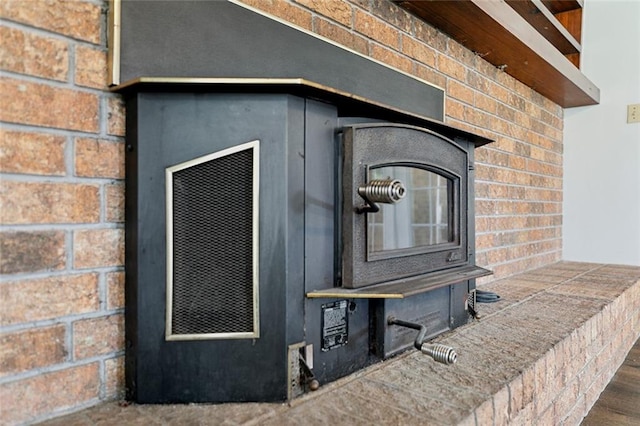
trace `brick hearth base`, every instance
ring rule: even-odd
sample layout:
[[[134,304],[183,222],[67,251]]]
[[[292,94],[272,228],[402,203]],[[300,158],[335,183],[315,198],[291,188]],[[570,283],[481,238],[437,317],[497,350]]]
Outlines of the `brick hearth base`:
[[[441,343],[452,346],[459,352],[458,363],[451,367],[438,364],[414,350],[323,387],[288,404],[242,404],[170,406],[123,406],[108,404],[50,422],[50,424],[66,424],[71,421],[87,424],[99,423],[100,419],[124,421],[184,422],[275,425],[324,424],[409,424],[415,422],[427,424],[500,425],[506,424],[577,425],[583,419],[611,378],[640,334],[640,267],[562,262],[530,272],[482,286],[483,290],[493,291],[501,296],[501,302],[479,305],[481,319],[436,339]]]

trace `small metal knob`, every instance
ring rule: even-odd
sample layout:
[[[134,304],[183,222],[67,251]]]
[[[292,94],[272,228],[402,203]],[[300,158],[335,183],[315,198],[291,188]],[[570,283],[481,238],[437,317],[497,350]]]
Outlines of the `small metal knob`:
[[[402,182],[396,179],[387,178],[389,179],[376,179],[369,181],[366,185],[358,187],[358,193],[364,200],[367,204],[356,208],[356,212],[360,214],[365,213],[377,213],[380,209],[377,203],[390,204],[394,204],[402,200],[406,194],[406,188]]]
[[[377,203],[393,204],[398,202],[404,198],[406,194],[406,189],[404,185],[400,180],[394,179],[377,179],[369,181],[365,186],[360,186],[358,189],[358,194],[370,202]]]
[[[444,345],[438,344],[431,345],[424,343],[420,349],[423,354],[431,356],[434,360],[434,361],[449,365],[456,363],[457,359],[457,355],[456,351],[452,348]]]
[[[315,390],[319,389],[320,385],[319,381],[317,379],[313,378],[308,381],[308,385],[310,390],[313,391],[317,391]]]

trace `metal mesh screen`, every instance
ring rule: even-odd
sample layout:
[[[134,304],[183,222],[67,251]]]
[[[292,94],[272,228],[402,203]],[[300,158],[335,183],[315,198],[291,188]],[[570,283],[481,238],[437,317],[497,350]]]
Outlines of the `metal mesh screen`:
[[[253,280],[252,266],[253,222],[253,149],[247,149],[186,168],[173,173],[173,287],[171,332],[176,335],[187,334],[249,333],[254,332]]]

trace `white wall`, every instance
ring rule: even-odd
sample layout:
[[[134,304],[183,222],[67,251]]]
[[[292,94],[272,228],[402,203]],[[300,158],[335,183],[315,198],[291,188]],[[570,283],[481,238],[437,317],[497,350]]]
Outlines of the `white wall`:
[[[600,105],[566,109],[564,131],[564,260],[640,265],[640,123],[626,124],[627,105],[640,103],[640,0],[584,0],[581,70],[601,91]]]

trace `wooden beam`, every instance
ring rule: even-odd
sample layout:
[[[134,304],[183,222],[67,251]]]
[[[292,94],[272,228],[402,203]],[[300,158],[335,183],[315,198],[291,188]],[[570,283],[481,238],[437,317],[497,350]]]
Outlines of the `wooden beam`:
[[[577,9],[582,9],[584,4],[583,0],[542,0],[546,7],[554,14]]]
[[[580,53],[581,49],[581,45],[574,37],[548,9],[540,0],[506,0],[506,2],[524,19],[564,55],[571,54]]]
[[[579,69],[505,2],[481,0],[437,1],[407,1],[398,2],[400,6],[412,12],[426,22],[441,30],[494,65],[504,68],[507,73],[563,107],[572,107],[596,104],[599,102],[599,89],[581,73]]]

